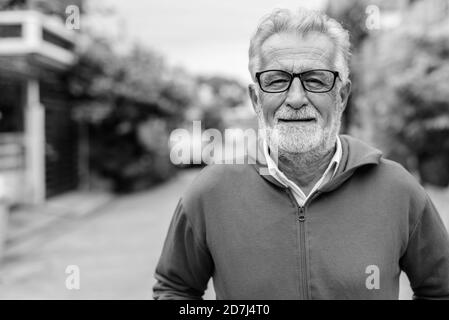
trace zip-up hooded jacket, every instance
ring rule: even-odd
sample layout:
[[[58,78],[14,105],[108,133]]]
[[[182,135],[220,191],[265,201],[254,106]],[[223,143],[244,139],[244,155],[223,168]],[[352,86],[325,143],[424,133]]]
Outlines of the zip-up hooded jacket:
[[[209,280],[212,276],[217,299],[398,299],[400,271],[406,271],[416,298],[449,298],[449,242],[447,232],[437,211],[425,191],[401,165],[382,157],[381,152],[354,138],[342,134],[341,139],[343,151],[341,162],[334,178],[316,191],[303,206],[298,206],[290,191],[270,176],[259,174],[259,165],[212,165],[204,168],[177,205],[155,274],[157,282],[153,288],[153,298],[158,299],[201,299]]]

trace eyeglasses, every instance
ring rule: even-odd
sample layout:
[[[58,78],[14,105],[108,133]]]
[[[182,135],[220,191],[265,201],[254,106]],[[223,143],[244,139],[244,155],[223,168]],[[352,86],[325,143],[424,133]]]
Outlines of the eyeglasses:
[[[324,69],[314,69],[316,70],[311,70],[300,73],[291,73],[281,70],[268,70],[256,73],[256,78],[262,91],[269,93],[279,93],[288,91],[295,77],[298,77],[305,91],[316,93],[323,93],[331,91],[336,83],[336,78],[340,76],[338,72]]]

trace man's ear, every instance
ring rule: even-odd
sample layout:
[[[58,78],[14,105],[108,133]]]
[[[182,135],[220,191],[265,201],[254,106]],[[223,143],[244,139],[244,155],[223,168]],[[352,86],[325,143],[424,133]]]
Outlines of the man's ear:
[[[259,104],[259,98],[257,92],[257,90],[255,84],[249,84],[248,88],[249,90],[249,94],[252,104],[253,108],[257,115],[257,108]]]
[[[352,84],[350,80],[348,79],[346,83],[340,88],[339,92],[341,100],[342,106],[342,111],[344,111],[347,105],[347,104],[351,91]]]

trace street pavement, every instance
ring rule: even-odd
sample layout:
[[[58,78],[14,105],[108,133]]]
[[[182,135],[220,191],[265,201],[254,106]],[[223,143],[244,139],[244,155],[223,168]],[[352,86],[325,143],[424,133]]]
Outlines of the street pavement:
[[[0,299],[151,299],[151,289],[155,281],[153,275],[171,217],[180,196],[199,171],[195,169],[181,172],[178,177],[160,186],[144,192],[118,197],[99,211],[79,219],[67,219],[56,224],[33,241],[27,241],[25,248],[18,246],[12,250],[7,251],[0,273]],[[74,270],[66,267],[74,265],[78,267],[80,278],[79,289],[67,289],[66,280],[72,285]],[[206,298],[215,298],[209,290]]]
[[[151,299],[151,289],[154,283],[153,273],[158,260],[171,217],[180,196],[198,173],[198,169],[183,170],[176,178],[153,189],[135,194],[118,197],[101,209],[79,219],[61,219],[49,229],[20,245],[16,245],[6,250],[6,256],[0,269],[0,299]],[[402,277],[400,299],[410,298],[411,292],[407,284],[406,277]],[[79,271],[79,289],[68,289],[66,284],[73,284],[73,270]],[[446,194],[436,192],[437,207],[441,207]],[[205,299],[214,299],[214,293],[210,282]],[[449,215],[444,215],[444,221],[448,222]],[[79,269],[66,269],[69,265]]]

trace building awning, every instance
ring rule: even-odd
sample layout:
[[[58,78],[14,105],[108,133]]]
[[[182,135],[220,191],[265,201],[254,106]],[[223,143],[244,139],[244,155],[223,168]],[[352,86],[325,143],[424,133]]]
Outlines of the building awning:
[[[74,31],[66,28],[62,21],[57,18],[47,16],[39,12],[33,11],[0,11],[0,68],[9,72],[14,72],[20,74],[38,72],[42,69],[46,69],[56,71],[62,71],[67,69],[76,62],[75,46],[75,41],[76,35]]]

